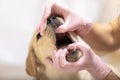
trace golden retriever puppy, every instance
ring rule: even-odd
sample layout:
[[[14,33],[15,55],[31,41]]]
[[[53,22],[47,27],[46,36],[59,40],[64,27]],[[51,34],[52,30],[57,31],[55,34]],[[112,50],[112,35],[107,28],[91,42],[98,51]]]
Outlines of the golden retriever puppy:
[[[54,23],[58,23],[59,22],[55,22],[51,25],[50,23],[55,20],[56,21],[61,19],[53,17],[51,17],[48,21],[48,26],[47,26],[43,36],[40,35],[39,31],[36,30],[33,35],[32,39],[30,43],[28,54],[26,62],[26,70],[29,75],[34,77],[38,80],[80,80],[80,77],[78,72],[69,72],[61,71],[56,69],[45,60],[47,58],[51,58],[51,56],[53,52],[53,50],[57,50],[57,49],[66,47],[69,44],[80,40],[79,36],[77,35],[73,32],[63,33],[59,33],[55,34],[54,29],[55,29],[55,25]],[[79,59],[81,55],[81,52],[78,50],[73,51],[69,50],[69,54],[66,57],[68,61],[75,61]],[[52,18],[52,20],[50,19]]]
[[[69,72],[61,71],[56,69],[45,60],[46,58],[50,58],[51,60],[51,56],[53,52],[53,50],[57,50],[57,49],[66,47],[67,45],[77,41],[80,41],[81,39],[80,37],[73,32],[55,34],[55,32],[54,32],[56,24],[53,24],[56,23],[58,23],[57,26],[61,24],[61,22],[60,24],[57,20],[59,20],[62,22],[58,17],[56,21],[56,19],[57,18],[52,17],[53,19],[48,20],[47,26],[44,32],[44,34],[42,37],[39,32],[40,31],[35,30],[34,34],[33,35],[32,39],[29,46],[28,54],[26,62],[26,70],[29,75],[32,76],[38,80],[94,80],[94,78],[86,71],[73,72]],[[113,71],[114,72],[119,76],[120,76],[120,65],[119,67],[120,53],[119,55],[120,50],[117,50],[119,51],[108,53],[110,54],[106,54],[102,52],[98,53],[100,52],[97,53],[103,60]],[[75,61],[79,59],[82,54],[80,51],[76,50],[74,51],[69,51],[69,53],[66,57],[67,60],[70,61]],[[54,22],[52,25],[48,23],[51,23],[52,20]],[[96,44],[95,46],[97,46]]]

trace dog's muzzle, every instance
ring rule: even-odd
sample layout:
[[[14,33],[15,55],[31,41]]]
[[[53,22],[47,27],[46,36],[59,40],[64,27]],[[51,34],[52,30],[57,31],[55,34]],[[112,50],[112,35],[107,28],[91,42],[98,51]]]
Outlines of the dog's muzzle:
[[[76,37],[75,39],[76,34],[73,32],[67,32],[65,33],[55,33],[56,39],[56,45],[57,49],[64,48],[68,45],[70,44],[78,41]],[[54,30],[59,26],[63,24],[63,22],[62,18],[57,17],[53,16],[51,16],[47,19],[47,23],[48,27],[52,27]],[[74,50],[68,50],[69,54],[66,55],[66,59],[71,62],[75,62],[76,61],[80,58],[82,54],[80,50],[78,49]]]

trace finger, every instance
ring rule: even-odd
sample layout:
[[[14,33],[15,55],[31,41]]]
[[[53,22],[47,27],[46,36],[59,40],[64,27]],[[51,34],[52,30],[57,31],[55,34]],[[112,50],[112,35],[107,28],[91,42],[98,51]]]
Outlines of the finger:
[[[59,68],[65,71],[69,71],[72,72],[70,71],[74,72],[80,70],[82,70],[84,62],[84,58],[83,57],[78,60],[79,61],[73,62],[69,62],[66,60],[66,56],[68,53],[66,49],[64,49],[60,55],[60,66],[59,64],[60,67]]]
[[[43,14],[39,28],[41,35],[43,35],[43,33],[46,27],[48,17],[53,13],[51,11],[54,4],[54,2],[49,3],[51,4],[47,4],[44,10]]]
[[[84,54],[86,50],[87,51],[88,51],[90,47],[90,46],[85,43],[80,41],[80,42],[73,43],[68,45],[67,49],[74,49],[72,50],[78,49],[82,51]]]
[[[67,49],[64,49],[60,55],[60,67],[63,68],[68,68],[68,65],[70,68],[71,63],[66,60],[66,56],[68,53]]]
[[[69,44],[67,47],[68,50],[76,50],[77,48],[76,43],[71,43],[73,44]]]
[[[43,35],[43,33],[47,25],[47,20],[50,15],[51,11],[50,13],[51,10],[47,8],[46,8],[44,12],[44,15],[42,17],[41,22],[39,27],[41,35]]]
[[[46,27],[46,23],[47,21],[46,20],[42,20],[42,22],[40,24],[38,29],[39,29],[41,35],[43,35],[44,32]]]
[[[60,59],[59,61],[60,58],[59,57],[60,53],[61,55],[62,49],[57,50],[59,51],[54,51],[52,55],[52,57],[53,63],[56,68],[59,68],[60,64]]]
[[[76,43],[69,44],[67,48],[69,50],[74,50],[79,49],[79,50],[82,54],[83,57],[87,52],[89,49],[89,47],[84,45],[80,42],[76,42]]]
[[[44,17],[47,18],[51,15],[53,11],[53,7],[55,3],[55,1],[51,1],[53,2],[48,3],[45,8],[44,11]]]
[[[79,43],[77,42],[69,45],[68,44],[68,49],[73,49],[74,50],[79,49],[82,53],[82,55],[79,60],[73,63],[74,65],[71,66],[80,65],[82,65],[84,61],[84,54],[85,52],[82,45],[81,45],[79,41]],[[78,46],[78,44],[79,44],[79,45]]]
[[[66,26],[67,26],[65,22],[64,24],[58,27],[55,31],[57,33],[64,33],[68,31]]]

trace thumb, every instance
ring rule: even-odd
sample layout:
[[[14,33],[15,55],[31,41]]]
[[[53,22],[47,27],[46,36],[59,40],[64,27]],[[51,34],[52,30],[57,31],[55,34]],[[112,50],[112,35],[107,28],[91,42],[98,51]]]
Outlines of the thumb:
[[[77,49],[77,44],[75,43],[71,43],[73,44],[69,44],[67,48],[69,50],[73,50]]]
[[[62,25],[61,25],[57,28],[56,28],[55,32],[58,33],[64,33],[68,31],[67,26],[65,23]]]

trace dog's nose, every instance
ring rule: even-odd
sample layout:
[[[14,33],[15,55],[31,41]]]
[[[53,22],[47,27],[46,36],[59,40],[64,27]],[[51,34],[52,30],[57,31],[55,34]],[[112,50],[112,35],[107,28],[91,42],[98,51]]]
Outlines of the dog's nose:
[[[56,17],[54,16],[52,16],[47,19],[47,24],[56,24],[55,21]]]
[[[57,16],[50,16],[47,20],[47,25],[53,27],[51,28],[55,29],[63,23],[59,23],[61,22],[55,17]]]

